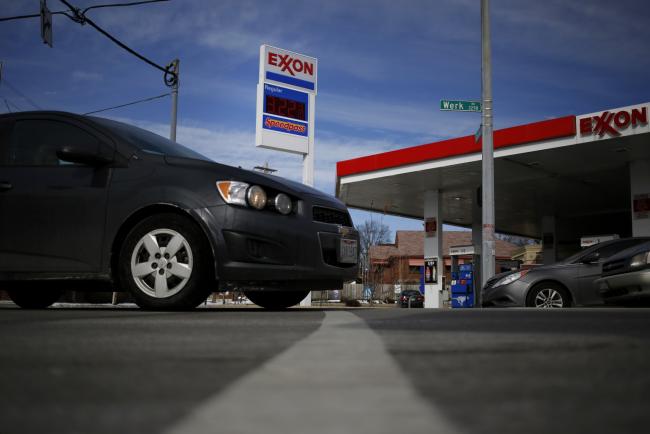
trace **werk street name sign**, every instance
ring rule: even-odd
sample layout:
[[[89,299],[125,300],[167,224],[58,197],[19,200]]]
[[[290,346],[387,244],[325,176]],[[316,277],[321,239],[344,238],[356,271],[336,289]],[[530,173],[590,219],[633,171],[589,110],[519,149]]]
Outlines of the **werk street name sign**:
[[[477,101],[451,100],[440,100],[440,111],[452,111],[475,112],[481,112],[481,102]]]

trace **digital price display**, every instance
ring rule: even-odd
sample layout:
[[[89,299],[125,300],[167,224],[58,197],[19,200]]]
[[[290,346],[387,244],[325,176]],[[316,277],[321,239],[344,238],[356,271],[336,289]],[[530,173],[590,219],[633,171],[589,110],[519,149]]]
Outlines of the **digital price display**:
[[[306,121],[306,111],[305,104],[301,102],[277,96],[267,95],[265,99],[265,105],[264,112],[275,115],[292,118],[297,120]]]
[[[264,84],[264,113],[293,119],[305,122],[308,121],[308,94],[290,89],[272,85]]]

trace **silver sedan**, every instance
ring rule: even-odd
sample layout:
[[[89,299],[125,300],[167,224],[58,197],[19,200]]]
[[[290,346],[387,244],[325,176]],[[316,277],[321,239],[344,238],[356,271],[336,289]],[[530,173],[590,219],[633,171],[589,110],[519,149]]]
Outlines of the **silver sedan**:
[[[484,307],[501,306],[520,306],[542,308],[560,308],[565,307],[603,304],[603,298],[598,286],[595,281],[601,276],[603,262],[610,257],[619,252],[650,240],[650,238],[628,238],[604,242],[586,249],[558,263],[529,269],[499,274],[489,280],[483,288],[482,298]]]

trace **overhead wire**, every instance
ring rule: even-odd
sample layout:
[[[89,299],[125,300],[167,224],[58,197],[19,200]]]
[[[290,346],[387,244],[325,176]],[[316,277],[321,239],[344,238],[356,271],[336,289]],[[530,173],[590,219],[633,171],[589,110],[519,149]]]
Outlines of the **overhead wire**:
[[[82,14],[84,14],[88,11],[94,9],[102,8],[119,7],[140,5],[149,3],[166,2],[171,0],[144,0],[140,1],[131,2],[123,3],[117,3],[98,5],[91,6],[86,8],[82,10]],[[38,18],[42,15],[40,14],[30,14],[14,16],[6,17],[0,17],[0,22],[7,21],[23,19],[32,18]],[[62,14],[67,16],[72,19],[74,18],[66,13],[70,12],[74,12],[69,9],[64,11],[57,11],[51,12],[51,15],[58,15]]]
[[[147,98],[115,106],[105,108],[84,113],[82,115],[88,115],[98,113],[115,109],[129,106],[141,103],[146,102],[165,97],[171,95],[171,93],[166,93],[160,95]]]
[[[100,5],[91,6],[83,9],[82,14],[84,14],[88,11],[93,9],[106,8],[115,7],[132,6],[150,3],[166,2],[170,0],[144,0],[142,1],[131,2],[125,3],[116,3]]]
[[[3,76],[2,79],[2,83],[6,85],[8,87],[19,96],[22,98],[35,108],[42,111],[42,107],[41,107],[37,104],[30,98],[24,94],[13,85]]]
[[[13,111],[22,111],[22,110],[18,105],[11,101],[7,98],[6,97],[2,97],[3,100],[9,111],[10,112],[12,112],[11,107],[12,105],[15,110]]]
[[[164,67],[149,59],[128,46],[110,34],[85,15],[85,12],[93,7],[82,10],[73,6],[66,0],[58,0],[71,9],[74,16],[73,21],[77,22],[83,25],[88,24],[96,30],[105,36],[114,43],[141,60],[164,73],[164,81],[167,86],[171,87],[177,84],[178,76],[174,68],[174,64],[171,63]],[[124,6],[164,1],[169,1],[167,0],[150,0],[141,2],[122,4]],[[93,8],[97,8],[101,6],[112,7],[109,5],[98,5]],[[116,7],[118,4],[114,4]]]
[[[165,66],[161,66],[128,46],[113,36],[94,22],[94,21],[86,16],[87,12],[94,9],[105,8],[133,6],[151,3],[167,2],[171,0],[143,0],[132,2],[97,5],[91,6],[83,9],[75,7],[66,0],[59,0],[70,9],[63,11],[52,12],[53,15],[58,14],[63,14],[73,21],[83,25],[88,24],[107,38],[120,47],[141,60],[164,73],[163,79],[165,84],[170,87],[175,86],[178,80],[178,75],[175,69],[175,64],[172,62]],[[0,18],[0,22],[19,19],[40,17],[40,13]],[[69,11],[73,15],[68,15]]]
[[[0,17],[0,22],[30,18],[37,18],[41,16],[40,13],[38,14],[32,14],[15,16],[5,17]],[[65,10],[67,11],[59,11],[51,12],[52,15],[65,15],[69,17],[69,18],[73,18],[71,16],[66,13],[68,12],[72,12],[69,10]]]

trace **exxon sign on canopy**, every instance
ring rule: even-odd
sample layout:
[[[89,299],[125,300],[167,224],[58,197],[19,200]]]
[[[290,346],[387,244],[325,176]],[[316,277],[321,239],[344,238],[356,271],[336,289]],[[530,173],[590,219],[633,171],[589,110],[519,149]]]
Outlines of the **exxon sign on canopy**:
[[[638,106],[632,106],[583,116],[578,119],[578,130],[581,138],[592,137],[595,139],[617,137],[624,135],[634,134],[638,128],[648,127],[648,105],[640,105]]]
[[[263,77],[260,77],[261,81],[271,81],[280,84],[290,85],[312,93],[316,93],[317,73],[317,59],[312,57],[307,56],[267,45],[261,46],[261,59],[264,59],[263,68]]]

